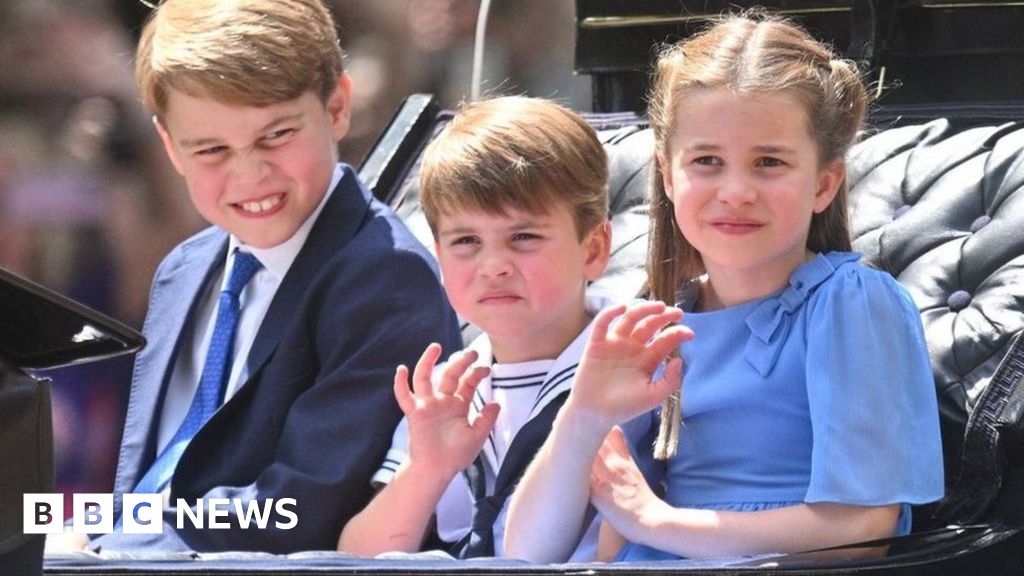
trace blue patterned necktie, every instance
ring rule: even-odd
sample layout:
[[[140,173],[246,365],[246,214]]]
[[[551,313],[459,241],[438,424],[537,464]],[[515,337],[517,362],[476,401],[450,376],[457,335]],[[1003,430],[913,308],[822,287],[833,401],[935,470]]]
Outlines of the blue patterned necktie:
[[[233,345],[240,313],[239,306],[239,294],[252,277],[262,266],[253,255],[236,250],[227,287],[220,293],[214,330],[209,344],[200,382],[186,417],[170,441],[134,489],[136,493],[159,493],[170,479],[183,452],[194,435],[209,419],[220,405],[228,377],[231,373]]]

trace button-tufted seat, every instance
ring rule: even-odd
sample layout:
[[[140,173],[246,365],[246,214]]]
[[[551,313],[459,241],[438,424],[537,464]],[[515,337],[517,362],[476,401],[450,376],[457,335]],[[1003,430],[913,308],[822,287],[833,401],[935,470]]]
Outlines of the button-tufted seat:
[[[852,151],[849,161],[852,190],[850,207],[855,249],[864,253],[867,261],[894,274],[909,291],[921,310],[944,417],[948,447],[953,448],[966,420],[967,410],[979,396],[1013,336],[1024,324],[1024,128],[1014,124],[957,131],[944,119],[929,123],[888,130],[871,137]]]

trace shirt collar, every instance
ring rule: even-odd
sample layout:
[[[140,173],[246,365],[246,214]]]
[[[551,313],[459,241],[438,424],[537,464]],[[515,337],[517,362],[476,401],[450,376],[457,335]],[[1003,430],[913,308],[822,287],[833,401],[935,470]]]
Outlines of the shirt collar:
[[[533,419],[554,400],[571,389],[576,369],[581,359],[593,325],[593,319],[559,355],[550,366],[526,422]],[[473,419],[486,403],[493,401],[493,391],[489,374],[478,384],[470,409],[469,419]],[[475,365],[489,366],[493,362],[493,358],[489,340],[485,332],[467,346],[478,353],[478,359]],[[585,299],[585,309],[593,317],[600,311],[617,303],[613,298],[588,294]],[[492,440],[484,443],[482,450],[485,459],[494,473],[499,469],[497,454]]]
[[[284,277],[308,238],[312,228],[323,208],[337,186],[344,173],[340,165],[336,165],[328,188],[316,208],[289,239],[279,245],[268,248],[258,248],[245,245],[239,238],[232,234],[229,240],[228,252],[229,258],[236,248],[243,248],[254,255],[264,267],[269,272],[280,281]]]
[[[558,356],[548,370],[544,383],[538,394],[538,400],[531,411],[530,418],[532,418],[552,400],[571,387],[572,377],[581,358],[592,328],[593,319],[577,336]],[[494,362],[489,340],[485,332],[467,346],[478,353],[478,359],[475,365],[488,366]],[[615,298],[588,294],[585,299],[585,308],[592,317],[602,310],[618,303]],[[494,399],[489,376],[478,385],[476,393],[477,398],[471,410],[478,410],[486,403]]]

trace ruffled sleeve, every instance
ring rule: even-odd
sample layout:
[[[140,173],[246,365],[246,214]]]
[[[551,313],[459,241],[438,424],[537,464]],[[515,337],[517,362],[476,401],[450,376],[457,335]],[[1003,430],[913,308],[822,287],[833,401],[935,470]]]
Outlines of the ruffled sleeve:
[[[811,477],[805,500],[809,502],[834,502],[857,505],[916,504],[938,500],[943,494],[943,466],[936,394],[918,310],[901,286],[886,273],[851,263],[840,266],[831,280],[820,287],[808,302],[807,331],[807,389],[813,436]]]

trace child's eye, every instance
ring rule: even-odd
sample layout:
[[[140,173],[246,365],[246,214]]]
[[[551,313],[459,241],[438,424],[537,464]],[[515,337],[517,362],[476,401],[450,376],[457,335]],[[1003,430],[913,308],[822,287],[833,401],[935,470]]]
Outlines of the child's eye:
[[[784,166],[785,162],[777,158],[771,157],[763,157],[758,159],[757,166],[769,168],[776,167]]]
[[[472,236],[461,236],[454,238],[451,242],[451,246],[470,246],[479,243],[478,237]]]
[[[222,153],[227,150],[227,146],[215,146],[213,147],[200,149],[194,152],[194,155],[198,157],[211,157]]]
[[[541,239],[541,236],[537,234],[526,232],[521,232],[513,234],[512,239],[513,242],[520,242],[533,240],[537,240]]]
[[[695,164],[705,166],[717,166],[723,164],[720,158],[713,156],[701,156],[696,158],[692,162]]]
[[[284,128],[286,129],[281,129],[270,132],[262,138],[263,142],[268,143],[274,143],[283,140],[297,132],[296,128]]]

